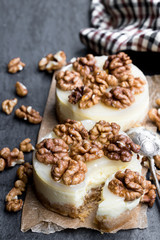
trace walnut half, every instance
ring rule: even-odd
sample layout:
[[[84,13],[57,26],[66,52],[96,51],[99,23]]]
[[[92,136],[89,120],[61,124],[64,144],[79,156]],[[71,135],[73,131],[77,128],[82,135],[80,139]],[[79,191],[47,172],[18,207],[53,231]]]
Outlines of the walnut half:
[[[18,57],[16,58],[15,58],[11,60],[10,61],[8,64],[8,72],[13,74],[19,71],[22,71],[25,66],[25,63],[21,62],[20,58]]]
[[[4,112],[8,115],[12,113],[13,109],[16,105],[18,101],[17,98],[13,98],[15,99],[9,99],[11,100],[8,99],[2,102],[2,108],[3,112]]]
[[[132,151],[136,153],[138,153],[140,150],[140,146],[134,143],[128,136],[121,134],[120,135],[116,135],[111,138],[109,143],[105,144],[104,149],[104,153],[109,159],[116,160],[120,160],[124,162],[128,162],[131,161],[132,157]]]
[[[131,105],[135,100],[135,98],[130,89],[120,87],[116,87],[111,89],[110,92],[106,92],[102,97],[101,101],[108,106],[113,106],[111,107],[122,109],[127,107]]]
[[[35,110],[30,106],[26,106],[22,105],[20,108],[15,111],[15,115],[19,118],[25,120],[29,120],[27,121],[33,124],[38,124],[42,121],[42,117],[40,116],[39,112]]]

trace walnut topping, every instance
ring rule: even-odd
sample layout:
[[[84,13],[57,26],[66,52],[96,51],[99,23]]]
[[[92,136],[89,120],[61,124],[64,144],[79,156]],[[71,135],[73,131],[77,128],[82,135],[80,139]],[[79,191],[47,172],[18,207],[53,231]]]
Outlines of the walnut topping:
[[[33,124],[38,124],[42,121],[42,117],[40,116],[39,112],[35,110],[30,106],[26,106],[22,105],[20,108],[15,111],[15,113],[17,117],[22,119],[25,120],[29,120],[27,121]]]
[[[80,86],[82,87],[78,87],[74,89],[68,97],[68,101],[73,104],[76,104],[78,101],[79,103],[79,101],[82,97],[84,93],[84,86]]]
[[[10,212],[16,212],[22,209],[23,203],[22,199],[18,199],[18,196],[22,195],[22,191],[23,193],[26,189],[26,185],[28,182],[30,178],[31,180],[32,174],[32,167],[29,163],[25,163],[24,165],[19,167],[17,171],[17,175],[19,179],[15,182],[14,186],[7,195],[6,198],[6,210]]]
[[[94,56],[92,54],[88,54],[88,55],[85,56],[87,57],[81,57],[77,58],[75,62],[73,63],[73,67],[75,71],[79,72],[81,76],[84,76],[90,74],[90,72],[94,72],[93,71],[96,67],[95,65],[96,61]]]
[[[107,90],[105,89],[108,88],[107,77],[107,73],[105,71],[98,69],[97,69],[91,74],[89,74],[85,76],[84,77],[83,81],[85,86],[91,87],[94,83],[95,84],[101,88],[103,87],[104,90],[103,91]]]
[[[56,76],[57,86],[58,87],[63,90],[68,91],[75,89],[77,87],[79,87],[83,85],[82,78],[81,80],[80,74],[74,71],[70,71],[66,70],[65,72],[63,71],[58,72]]]
[[[115,108],[122,108],[122,109],[127,107],[131,105],[135,100],[134,96],[130,90],[125,88],[119,87],[118,87],[111,89],[110,92],[106,92],[102,97],[101,101],[108,106],[111,106]]]
[[[149,110],[148,115],[151,121],[153,121],[156,125],[159,131],[160,131],[160,116],[159,111],[155,108],[153,108]]]
[[[2,102],[2,108],[3,112],[4,112],[8,115],[12,113],[13,109],[17,103],[18,102],[17,98],[13,98],[15,99],[9,99],[11,100],[8,99]]]
[[[81,161],[85,162],[94,160],[102,157],[104,154],[103,149],[102,151],[103,146],[100,142],[96,141],[92,141],[84,140],[78,143],[75,142],[71,147],[70,152],[71,157],[75,160],[77,161]]]
[[[140,146],[134,143],[128,136],[124,135],[120,134],[122,135],[116,135],[111,138],[113,139],[110,139],[110,143],[107,143],[104,147],[104,153],[109,159],[116,160],[120,160],[124,162],[128,162],[131,161],[132,157],[132,151],[136,153],[138,153],[140,149]]]
[[[57,162],[57,160],[62,158],[66,156],[68,156],[68,152],[69,148],[67,144],[61,139],[44,139],[44,140],[40,142],[40,143],[36,145],[37,153],[36,151],[36,156],[37,160],[45,164],[52,164],[56,162]]]
[[[34,150],[35,149],[31,143],[30,144],[31,140],[30,138],[27,138],[23,140],[20,144],[20,150],[23,152],[30,152]]]
[[[17,81],[15,86],[16,88],[16,92],[18,96],[23,97],[27,95],[28,94],[28,90],[27,89],[22,83]]]
[[[105,70],[109,70],[109,73],[115,76],[119,81],[123,81],[127,80],[128,77],[131,72],[129,64],[133,63],[132,62],[129,56],[123,52],[117,53],[119,54],[109,56],[107,60],[105,62],[103,68]]]
[[[62,51],[60,51],[55,54],[56,55],[51,54],[51,53],[46,56],[47,57],[42,58],[39,62],[39,68],[41,71],[45,70],[49,72],[51,72],[55,70],[57,70],[61,68],[65,65],[66,65],[66,56],[64,52]]]
[[[74,185],[78,184],[83,181],[84,181],[85,177],[85,173],[87,172],[87,168],[85,164],[81,161],[77,161],[70,159],[72,158],[68,158],[63,160],[58,160],[56,164],[52,166],[51,174],[53,178],[56,181],[60,181],[58,180],[62,179],[63,183],[67,185]]]
[[[113,136],[118,134],[120,129],[120,126],[119,125],[115,123],[111,123],[111,124],[103,120],[102,120],[98,122],[97,122],[94,126],[89,132],[90,139],[93,140],[97,140],[101,142],[103,144],[104,144],[110,140]]]
[[[110,181],[108,185],[108,188],[115,194],[119,196],[124,198],[125,201],[132,201],[136,199],[141,197],[141,202],[145,202],[149,204],[149,206],[153,206],[154,200],[155,202],[156,195],[155,191],[156,187],[155,186],[151,184],[151,182],[146,180],[143,176],[139,175],[139,173],[138,172],[134,172],[129,169],[127,169],[123,172],[119,171],[115,174],[115,178]]]
[[[79,102],[79,106],[81,109],[85,109],[89,108],[94,105],[98,104],[99,100],[100,100],[100,98],[97,93],[98,91],[99,93],[99,88],[98,90],[95,84],[94,86],[93,84],[92,89],[87,87],[84,87],[83,95]]]
[[[18,57],[19,58],[15,58],[11,60],[8,64],[8,72],[13,74],[14,73],[18,72],[19,71],[23,70],[24,66],[25,68],[25,63],[21,62],[20,58]]]
[[[124,88],[130,89],[133,94],[138,94],[143,92],[144,90],[144,86],[146,83],[144,80],[138,77],[135,78],[133,75],[129,75],[126,81],[122,81],[119,85]]]
[[[18,151],[20,150],[16,148],[14,148],[11,152],[10,149],[6,147],[4,148],[0,151],[0,156],[3,160],[4,159],[6,167],[13,167],[17,164],[20,164],[24,163],[24,156],[22,151]]]
[[[60,137],[68,144],[74,143],[72,142],[74,141],[78,141],[78,142],[82,140],[83,139],[87,139],[88,137],[88,132],[80,121],[77,121],[68,119],[64,124],[60,124],[55,126],[53,130],[55,134],[59,137]]]

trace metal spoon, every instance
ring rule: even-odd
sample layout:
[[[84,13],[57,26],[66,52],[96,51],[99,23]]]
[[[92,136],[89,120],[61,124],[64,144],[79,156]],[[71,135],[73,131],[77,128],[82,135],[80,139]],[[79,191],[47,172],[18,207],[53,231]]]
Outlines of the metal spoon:
[[[143,127],[137,127],[135,128],[131,128],[127,133],[134,143],[138,144],[141,148],[140,152],[149,159],[150,169],[153,179],[154,182],[156,186],[157,193],[160,199],[160,187],[156,174],[156,170],[153,157],[154,156],[158,154],[160,155],[160,139],[157,135],[157,134],[150,131]]]

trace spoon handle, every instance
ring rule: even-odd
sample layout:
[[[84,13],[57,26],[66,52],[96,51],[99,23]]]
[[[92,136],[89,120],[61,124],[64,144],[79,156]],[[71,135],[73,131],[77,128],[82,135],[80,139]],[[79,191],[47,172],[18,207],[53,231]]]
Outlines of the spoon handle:
[[[155,166],[153,157],[148,157],[150,165],[150,169],[153,179],[154,183],[156,187],[157,193],[160,199],[160,187],[159,182],[156,175]]]

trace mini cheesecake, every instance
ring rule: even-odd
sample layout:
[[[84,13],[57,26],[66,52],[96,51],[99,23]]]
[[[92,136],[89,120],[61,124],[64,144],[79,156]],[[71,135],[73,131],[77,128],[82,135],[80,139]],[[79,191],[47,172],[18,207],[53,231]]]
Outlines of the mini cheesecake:
[[[92,106],[86,109],[79,108],[78,103],[74,104],[70,103],[68,99],[72,91],[65,91],[61,89],[57,86],[56,89],[56,106],[57,116],[60,122],[64,122],[68,118],[76,120],[81,121],[85,119],[89,119],[97,122],[102,119],[108,122],[114,122],[118,123],[123,131],[125,131],[130,128],[134,126],[135,124],[143,122],[148,112],[149,100],[148,84],[146,79],[142,71],[132,64],[128,64],[131,68],[131,73],[135,78],[140,77],[145,83],[144,87],[143,92],[139,93],[140,94],[135,94],[135,101],[129,106],[123,109],[117,108],[110,106],[105,105],[101,100],[98,104]],[[108,56],[101,56],[99,57],[95,57],[96,65],[101,71]],[[62,71],[74,71],[72,63],[60,69]],[[105,90],[107,91],[111,90],[111,86]]]
[[[137,154],[133,152],[131,161],[127,162],[123,162],[119,160],[112,160],[105,156],[85,163],[88,170],[85,175],[85,179],[81,183],[74,185],[65,185],[62,180],[56,181],[52,178],[51,173],[52,164],[45,164],[41,162],[36,158],[36,154],[34,154],[33,161],[33,168],[34,184],[38,198],[42,203],[46,207],[51,210],[61,214],[65,216],[69,216],[75,218],[77,217],[82,218],[87,215],[89,210],[86,204],[91,201],[92,198],[98,202],[100,198],[100,193],[102,186],[107,184],[106,180],[116,172],[119,170],[123,170],[127,168],[141,173],[141,168],[140,159],[138,159]],[[93,128],[95,122],[90,120],[86,120],[81,122],[87,131]],[[58,138],[53,131],[40,140],[40,142],[46,139],[51,139]],[[102,195],[105,195],[109,204],[110,204],[112,209],[112,197],[104,189]],[[102,202],[99,206],[97,216],[101,216],[105,211],[102,205],[109,207]],[[121,208],[121,201],[117,211],[124,212],[127,208]],[[113,202],[117,201],[117,196],[113,196]],[[113,207],[112,215],[116,214]],[[120,132],[121,134],[126,136],[125,132]],[[134,206],[138,204],[138,200],[136,203]]]

